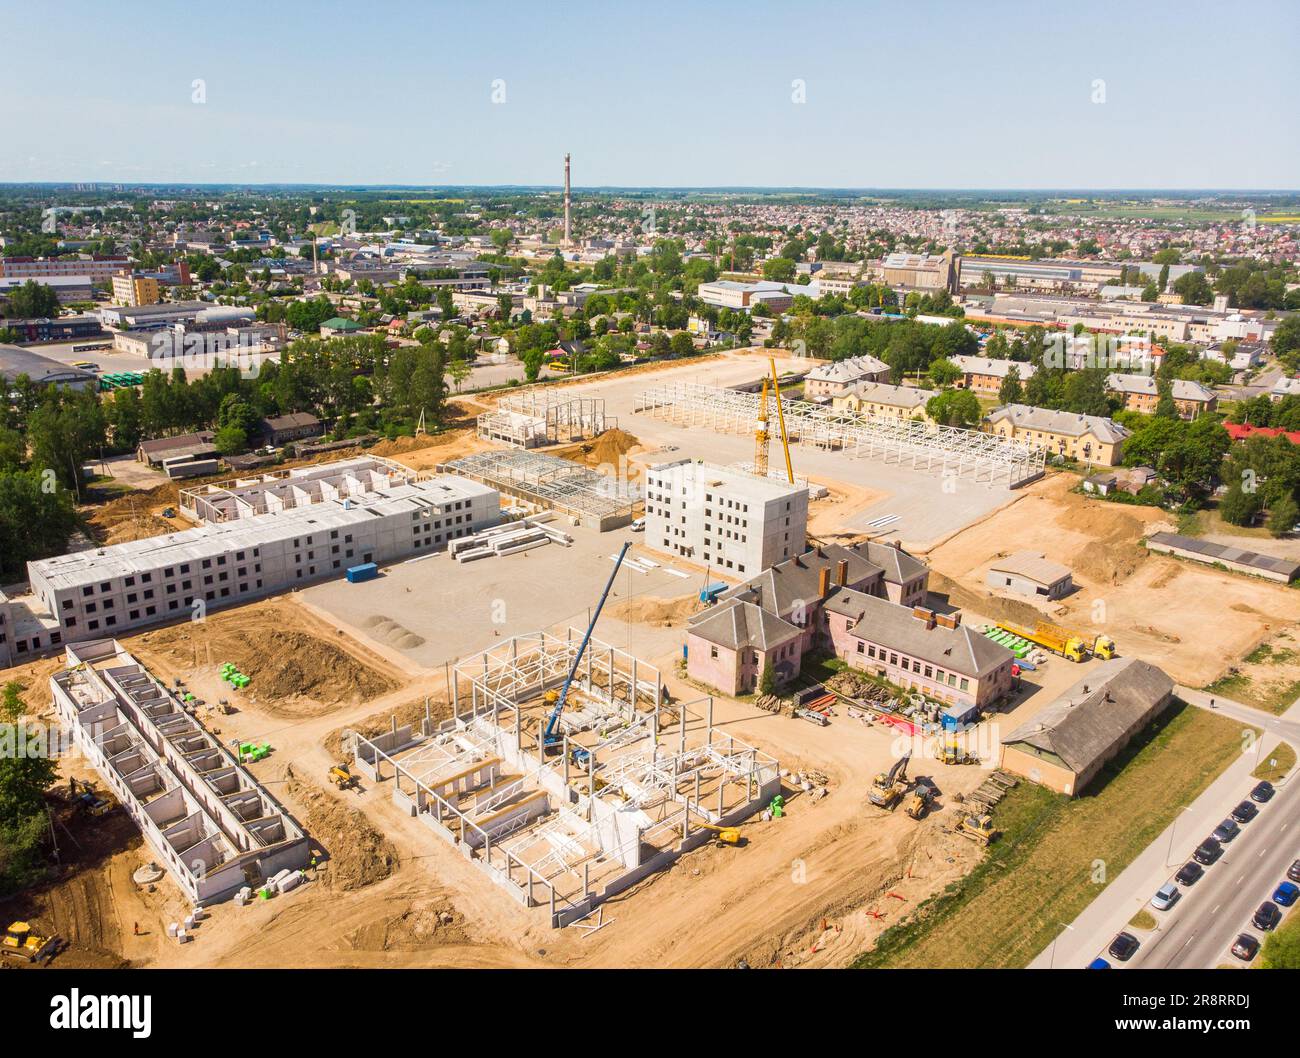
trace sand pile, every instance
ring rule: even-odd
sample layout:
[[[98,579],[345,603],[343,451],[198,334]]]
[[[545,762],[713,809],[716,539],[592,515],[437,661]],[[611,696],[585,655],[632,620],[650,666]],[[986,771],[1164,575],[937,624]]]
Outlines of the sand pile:
[[[88,515],[87,521],[92,533],[101,544],[114,544],[163,535],[179,531],[176,526],[154,514],[159,507],[179,505],[179,493],[176,483],[168,482],[147,490],[134,490],[99,507]]]
[[[457,912],[448,898],[432,899],[414,899],[408,908],[402,912],[362,926],[347,935],[347,943],[357,950],[411,950],[423,948],[433,944],[455,944],[468,943],[470,939],[464,928],[464,917]]]
[[[609,608],[609,615],[629,623],[637,623],[666,628],[685,627],[688,617],[700,611],[703,607],[697,596],[690,595],[671,599],[649,596],[636,597],[619,602]]]
[[[1145,522],[1129,513],[1114,510],[1114,505],[1093,503],[1061,513],[1057,520],[1063,529],[1094,538],[1067,562],[1079,576],[1100,584],[1117,584],[1130,577],[1147,557],[1147,552],[1136,543],[1147,531]]]
[[[555,449],[552,454],[593,468],[600,467],[625,468],[629,480],[637,480],[641,471],[640,466],[627,461],[627,456],[641,447],[638,439],[625,431],[616,428],[605,431],[592,440]]]
[[[288,768],[288,795],[305,810],[300,818],[314,844],[324,850],[328,858],[323,877],[326,887],[343,891],[356,890],[390,877],[400,864],[397,850],[380,831],[373,827],[363,813],[329,796],[321,788],[294,775],[293,768]]]
[[[425,644],[426,640],[392,619],[383,615],[375,615],[363,621],[362,626],[375,639],[387,645],[403,650],[415,649]]]

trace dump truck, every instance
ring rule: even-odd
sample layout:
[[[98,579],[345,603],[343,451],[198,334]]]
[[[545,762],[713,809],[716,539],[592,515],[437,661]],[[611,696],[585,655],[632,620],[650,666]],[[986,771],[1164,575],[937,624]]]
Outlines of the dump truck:
[[[19,921],[11,924],[0,938],[0,952],[8,956],[19,958],[34,963],[54,957],[59,945],[59,938],[55,936],[46,937],[36,934],[29,923]]]
[[[1041,647],[1075,662],[1082,662],[1093,656],[1107,660],[1115,656],[1115,645],[1113,640],[1105,634],[1090,638],[1076,633],[1057,625],[1046,622],[1038,622],[1032,629],[1012,622],[999,622],[995,628],[1013,640],[1017,638]],[[1015,652],[1013,642],[1002,643]]]
[[[891,810],[907,789],[906,775],[910,754],[899,759],[887,773],[881,773],[877,775],[868,791],[868,798],[873,805]]]

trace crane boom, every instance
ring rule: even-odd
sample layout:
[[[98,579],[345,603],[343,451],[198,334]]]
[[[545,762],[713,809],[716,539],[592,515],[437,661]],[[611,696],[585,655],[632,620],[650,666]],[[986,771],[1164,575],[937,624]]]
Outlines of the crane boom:
[[[782,401],[774,358],[769,358],[780,432],[780,437],[783,449],[788,481],[791,485],[795,484],[787,434],[784,419]],[[764,476],[766,476],[766,464],[765,462]],[[764,401],[764,411],[766,406]]]
[[[764,378],[762,386],[755,436],[755,450],[754,473],[762,478],[768,475],[769,458],[768,403],[768,380]]]
[[[553,746],[561,740],[555,735],[555,729],[565,705],[571,685],[591,637],[595,626],[627,551],[631,546],[631,541],[625,541],[615,561],[614,567],[596,606],[579,647],[575,654],[569,670],[545,729],[543,740],[544,746]]]

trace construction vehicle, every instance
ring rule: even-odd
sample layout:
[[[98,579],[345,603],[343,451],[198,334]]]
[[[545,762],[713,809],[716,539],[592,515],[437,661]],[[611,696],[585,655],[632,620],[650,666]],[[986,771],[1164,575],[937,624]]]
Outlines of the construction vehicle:
[[[631,541],[625,541],[614,563],[614,567],[594,610],[582,640],[575,654],[563,684],[559,692],[548,691],[545,700],[554,705],[543,733],[543,750],[547,755],[561,752],[565,739],[557,729],[572,684],[601,612],[615,581],[616,576],[631,545]],[[585,765],[591,755],[583,747],[575,747],[569,755],[574,764]]]
[[[60,942],[57,936],[44,937],[34,933],[29,923],[19,921],[11,924],[0,939],[0,952],[6,955],[23,959],[31,963],[50,958],[56,953]]]
[[[1059,626],[1046,622],[1038,622],[1032,629],[1010,622],[998,622],[993,638],[998,642],[1000,638],[1011,637],[1011,641],[1003,641],[1003,645],[1016,652],[1018,645],[1013,640],[1018,639],[1036,645],[1075,662],[1084,662],[1092,655],[1105,660],[1115,657],[1115,643],[1110,637],[1103,634],[1090,639]],[[1004,633],[1004,637],[997,637],[996,632]]]
[[[936,746],[935,756],[939,762],[948,765],[964,765],[978,763],[978,758],[959,746],[955,741],[944,741]]]
[[[739,827],[722,827],[710,824],[697,823],[693,826],[716,832],[718,845],[737,846],[742,845],[742,839]]]
[[[329,769],[328,777],[339,790],[354,788],[359,788],[359,779],[351,772],[347,762],[340,762]]]
[[[908,816],[918,821],[924,817],[929,810],[935,797],[935,787],[927,780],[920,780],[914,787],[908,800],[905,809]]]
[[[906,775],[910,754],[902,757],[892,766],[888,773],[881,773],[877,775],[868,791],[868,798],[872,804],[882,808],[891,809],[907,790]]]
[[[977,816],[963,816],[959,824],[956,832],[987,846],[997,834],[992,825],[991,816],[984,814]]]

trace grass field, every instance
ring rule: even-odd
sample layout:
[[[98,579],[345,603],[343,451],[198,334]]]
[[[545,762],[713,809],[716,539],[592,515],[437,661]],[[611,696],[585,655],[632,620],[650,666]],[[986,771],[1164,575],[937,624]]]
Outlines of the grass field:
[[[1221,677],[1204,688],[1207,693],[1220,695],[1225,698],[1275,714],[1283,714],[1300,696],[1300,680],[1283,679],[1265,682],[1240,672]]]
[[[855,967],[1024,967],[1115,878],[1241,750],[1241,723],[1177,703],[1111,762],[1083,796],[1072,800],[1023,781],[998,806],[993,820],[1003,835],[971,874],[921,905],[913,917],[884,932],[873,950],[858,957]]]
[[[1295,766],[1297,758],[1295,749],[1289,743],[1280,743],[1260,764],[1252,774],[1254,778],[1276,783]]]

